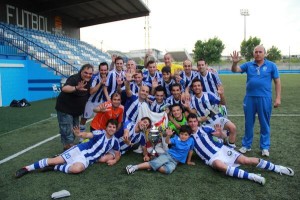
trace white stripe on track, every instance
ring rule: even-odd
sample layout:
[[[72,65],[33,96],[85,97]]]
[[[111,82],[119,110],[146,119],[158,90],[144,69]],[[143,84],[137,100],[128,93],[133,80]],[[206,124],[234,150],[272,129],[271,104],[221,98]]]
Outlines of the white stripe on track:
[[[2,160],[0,160],[0,165],[6,162],[23,154],[31,150],[32,149],[37,147],[58,137],[60,136],[60,134],[56,134],[58,135],[53,136],[42,141],[21,151],[14,154]],[[89,119],[88,121],[87,119],[87,123],[91,121],[93,119]],[[15,129],[14,131],[17,130],[19,129]],[[46,120],[48,120],[47,118]],[[43,119],[42,121],[44,121]],[[40,120],[39,122],[41,122]],[[37,121],[36,123],[38,123]],[[29,124],[28,126],[30,126]],[[22,128],[18,128],[20,129]],[[11,130],[10,132],[12,132]]]

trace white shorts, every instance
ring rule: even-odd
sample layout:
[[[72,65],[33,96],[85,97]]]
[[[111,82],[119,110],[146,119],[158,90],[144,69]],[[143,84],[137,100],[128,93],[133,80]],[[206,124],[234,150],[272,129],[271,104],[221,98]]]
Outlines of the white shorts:
[[[206,124],[212,127],[213,129],[215,124],[220,124],[222,129],[224,129],[225,124],[228,122],[230,122],[230,120],[224,117],[220,117],[218,118],[213,121],[212,122],[212,118],[209,122],[211,123]]]
[[[66,151],[61,154],[61,155],[68,165],[69,164],[73,164],[78,162],[83,164],[85,168],[85,170],[88,166],[89,165],[87,160],[80,150],[77,146],[75,146]]]
[[[95,113],[94,114],[93,109],[99,105],[101,103],[96,102],[92,103],[91,101],[88,101],[85,106],[85,112],[84,110],[83,118],[88,119],[92,117]]]
[[[208,161],[208,165],[213,166],[213,162],[216,160],[219,160],[226,164],[226,165],[234,167],[238,167],[240,165],[235,163],[236,160],[241,154],[233,149],[230,148],[224,145],[223,145],[219,151]]]

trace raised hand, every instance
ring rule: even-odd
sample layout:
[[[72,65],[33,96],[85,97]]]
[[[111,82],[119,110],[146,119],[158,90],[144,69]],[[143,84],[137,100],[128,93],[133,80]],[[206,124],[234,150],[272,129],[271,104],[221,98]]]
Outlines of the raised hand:
[[[74,134],[78,137],[80,137],[80,130],[79,126],[74,126],[73,129]]]
[[[83,81],[78,82],[78,85],[76,86],[76,90],[81,91],[86,91],[88,90],[84,87],[87,85],[87,82],[82,80]]]
[[[110,110],[107,109],[108,105],[106,104],[100,104],[99,106],[98,104],[99,112],[106,112]]]
[[[131,73],[131,70],[128,70],[130,71],[125,74],[126,80],[126,81],[131,82],[133,79],[133,75],[135,74]]]
[[[234,63],[237,63],[241,61],[242,59],[243,58],[239,57],[239,53],[237,51],[233,51],[232,55],[231,53],[230,55],[232,59],[233,64]]]
[[[117,58],[117,55],[113,54],[111,57],[113,63],[115,63],[115,59]]]
[[[100,85],[105,85],[107,79],[106,75],[105,77],[102,77],[100,83]]]
[[[174,132],[172,129],[168,128],[164,131],[166,131],[167,136],[172,136]]]
[[[152,81],[152,88],[156,88],[158,86],[158,82],[157,78],[154,78]]]
[[[117,80],[117,84],[120,85],[122,85],[124,81],[123,80],[121,76],[118,76],[116,80]]]

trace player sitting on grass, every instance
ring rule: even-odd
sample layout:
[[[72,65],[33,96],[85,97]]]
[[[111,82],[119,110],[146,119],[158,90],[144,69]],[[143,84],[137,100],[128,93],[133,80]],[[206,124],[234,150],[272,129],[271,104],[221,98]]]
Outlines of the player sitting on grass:
[[[193,138],[195,144],[194,149],[196,153],[205,163],[213,168],[225,173],[226,175],[243,179],[251,180],[260,184],[264,185],[266,181],[264,177],[253,173],[249,173],[243,170],[238,168],[239,165],[250,165],[255,166],[259,168],[290,176],[294,176],[294,171],[290,168],[274,164],[269,161],[266,161],[262,159],[253,157],[247,157],[220,142],[220,141],[213,138],[215,137],[219,137],[223,134],[221,127],[221,125],[217,124],[215,126],[215,130],[208,126],[202,126],[198,127],[197,115],[192,113],[187,117],[188,123],[192,130],[191,138]]]
[[[113,165],[119,161],[120,157],[120,148],[118,140],[114,137],[115,131],[116,133],[117,121],[115,120],[108,120],[106,130],[97,130],[92,132],[80,132],[79,127],[74,127],[73,130],[75,135],[79,137],[91,139],[88,142],[79,144],[62,153],[62,154],[53,158],[46,158],[24,167],[16,171],[15,176],[17,178],[19,178],[33,170],[41,169],[44,171],[48,171],[52,170],[59,171],[66,173],[71,173],[75,174],[83,172],[88,166],[96,162],[106,163],[109,165]]]
[[[128,121],[129,122],[125,122],[124,129],[124,136],[119,138],[120,147],[120,151],[122,155],[126,153],[129,150],[135,145],[141,145],[142,151],[144,157],[143,158],[144,161],[149,161],[150,157],[148,156],[148,152],[146,148],[146,144],[145,131],[149,130],[151,126],[151,121],[149,117],[142,117],[141,120],[136,123]]]
[[[195,163],[190,161],[193,153],[194,142],[192,138],[190,138],[191,130],[189,126],[185,125],[180,127],[180,132],[179,136],[175,135],[174,137],[170,139],[174,132],[170,129],[166,129],[166,144],[172,144],[172,146],[166,153],[162,154],[150,161],[146,162],[136,165],[128,165],[126,168],[127,173],[130,174],[134,173],[136,170],[147,169],[152,169],[155,171],[157,170],[162,173],[168,174],[172,173],[175,169],[178,163],[186,163],[189,165],[195,165]]]

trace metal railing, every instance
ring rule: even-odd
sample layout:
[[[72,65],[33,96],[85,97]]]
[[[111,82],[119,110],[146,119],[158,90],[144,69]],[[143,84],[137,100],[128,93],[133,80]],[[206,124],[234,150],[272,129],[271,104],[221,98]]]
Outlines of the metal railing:
[[[68,62],[59,57],[45,48],[27,38],[11,28],[2,23],[0,23],[0,45],[6,46],[10,46],[15,47],[18,51],[19,53],[22,52],[29,56],[32,60],[36,60],[42,64],[50,68],[56,72],[56,74],[61,75],[64,77],[68,77],[73,74],[77,73],[80,70]]]

